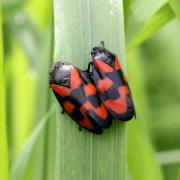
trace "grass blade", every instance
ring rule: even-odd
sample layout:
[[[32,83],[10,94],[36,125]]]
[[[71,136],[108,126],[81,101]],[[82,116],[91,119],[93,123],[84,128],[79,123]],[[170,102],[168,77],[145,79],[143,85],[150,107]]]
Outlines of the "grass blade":
[[[178,149],[172,149],[174,150],[162,151],[157,154],[157,156],[159,163],[163,165],[176,163],[180,163],[180,150]]]
[[[123,0],[110,1],[98,0],[100,1],[92,0],[78,0],[80,1],[72,0],[67,1],[65,0],[55,0],[54,6],[55,22],[55,61],[62,59],[72,63],[78,67],[83,69],[87,68],[89,53],[92,47],[99,44],[103,39],[105,42],[105,46],[113,51],[120,57],[122,66],[125,67],[124,27],[123,6]],[[84,180],[91,180],[95,179],[102,180],[107,179],[109,180],[117,178],[123,180],[126,178],[126,123],[115,122],[112,127],[107,130],[101,136],[94,135],[84,130],[81,132],[78,131],[78,126],[66,115],[60,115],[57,111],[57,145],[56,180],[65,179],[69,180],[73,179]]]
[[[50,100],[49,94],[50,90],[48,84],[49,75],[48,75],[50,63],[52,60],[52,53],[53,45],[52,47],[53,32],[52,27],[53,29],[52,20],[52,1],[48,0],[45,2],[42,0],[37,1],[28,1],[25,7],[26,11],[31,19],[33,19],[34,24],[37,29],[38,35],[41,39],[35,38],[36,45],[38,43],[36,58],[35,60],[37,68],[38,76],[38,83],[36,87],[37,90],[36,95],[36,105],[35,103],[36,111],[36,121],[42,118],[45,113],[46,113],[50,106],[49,100]],[[25,177],[25,180],[37,179],[40,180],[47,180],[49,175],[48,174],[54,173],[53,166],[55,161],[53,157],[55,149],[55,144],[56,134],[55,136],[56,131],[53,131],[51,142],[49,142],[49,137],[48,137],[51,133],[50,127],[51,125],[55,126],[55,122],[53,118],[52,121],[49,121],[38,139],[36,146],[32,154],[31,159],[29,163]],[[54,179],[52,175],[51,179]],[[47,168],[50,166],[52,168]]]
[[[22,50],[18,45],[13,44],[11,53],[9,55],[6,59],[5,63],[6,71],[6,84],[7,94],[6,98],[12,103],[8,103],[7,112],[8,110],[9,114],[7,114],[9,122],[9,141],[10,141],[9,146],[11,149],[11,159],[13,160],[16,156],[22,147],[26,140],[26,139],[31,131],[34,123],[34,115],[35,107],[34,109],[35,95],[35,86],[37,82],[37,77],[35,71],[29,71],[28,62],[26,56]],[[18,66],[16,65],[18,61]],[[17,59],[13,58],[16,57]]]
[[[4,180],[8,180],[9,174],[9,169],[8,156],[8,152],[7,137],[6,122],[5,97],[4,71],[3,54],[3,45],[2,28],[2,15],[1,6],[0,8],[0,113],[1,117],[0,122],[0,179]]]
[[[130,121],[127,127],[128,135],[128,168],[131,179],[136,180],[161,180],[163,179],[161,170],[158,163],[156,159],[155,152],[151,144],[149,136],[149,109],[147,98],[147,95],[144,88],[144,75],[142,71],[144,67],[142,61],[142,57],[138,50],[132,51],[128,53],[127,57],[128,63],[127,73],[130,85],[132,89],[135,104],[136,108],[137,118],[135,121]]]
[[[125,24],[125,28],[127,28],[128,21],[131,11],[131,6],[133,2],[133,0],[127,0],[123,2],[124,6],[124,16]]]
[[[7,0],[2,0],[2,7],[3,13],[5,16],[5,18],[10,15],[11,15],[17,11],[22,8],[26,1],[24,0],[13,0],[15,1]]]
[[[171,7],[175,13],[178,18],[180,19],[180,1],[178,0],[168,0],[169,3]]]
[[[32,132],[32,133],[27,141],[27,142],[23,148],[20,152],[13,164],[11,169],[10,180],[24,180],[24,176],[30,159],[32,153],[35,145],[38,139],[38,138],[43,130],[45,126],[45,125],[53,112],[54,112],[55,108],[55,106],[52,106],[51,108],[44,116],[39,122],[36,127]]]
[[[128,166],[133,180],[145,180],[143,179],[150,180],[163,180],[162,174],[159,166],[155,156],[155,153],[152,147],[149,139],[147,135],[144,131],[141,125],[140,120],[141,116],[136,122],[130,122],[128,126]],[[140,166],[142,170],[139,170],[139,166],[137,165],[137,161]],[[140,111],[137,111],[139,115],[140,116]]]
[[[135,36],[137,33],[150,18],[151,17],[166,3],[166,0],[150,0],[152,1],[146,0],[132,0],[132,2],[129,7],[128,21],[126,21],[126,43],[129,44]],[[127,9],[125,9],[125,14],[127,11]],[[130,3],[126,2],[124,3],[128,3],[128,4]],[[125,7],[127,8],[126,5]],[[126,18],[126,13],[125,16]]]
[[[138,46],[153,35],[155,33],[163,26],[172,20],[175,16],[174,12],[173,11],[167,2],[166,4],[159,9],[145,24],[139,31],[134,38],[130,43],[128,49],[129,50]]]

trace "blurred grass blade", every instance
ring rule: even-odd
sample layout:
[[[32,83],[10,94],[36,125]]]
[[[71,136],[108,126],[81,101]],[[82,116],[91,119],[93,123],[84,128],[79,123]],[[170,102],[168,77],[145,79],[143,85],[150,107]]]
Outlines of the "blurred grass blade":
[[[8,15],[9,16],[21,9],[24,4],[25,4],[26,0],[13,0],[15,1],[9,0],[2,0],[2,6],[3,14],[5,15],[5,19]]]
[[[129,9],[128,18],[128,22],[127,19],[127,13],[126,15],[125,13],[126,21],[126,26],[125,30],[126,38],[126,43],[129,44],[135,36],[140,30],[147,21],[166,3],[166,0],[145,0],[132,0],[132,2],[131,3],[124,1],[125,4],[129,4],[124,6],[126,7],[125,11],[126,14],[128,9]],[[127,7],[128,6],[128,8]]]
[[[163,180],[163,179],[160,168],[156,159],[154,150],[153,149],[147,135],[141,125],[138,119],[137,121],[133,121],[128,124],[128,164],[129,170],[133,180],[145,180],[143,179],[150,180]],[[139,114],[138,118],[140,119],[140,110],[137,110],[138,114]],[[141,170],[138,169],[141,167]]]
[[[166,151],[162,151],[157,154],[157,156],[159,163],[163,165],[176,163],[180,163],[180,150],[178,149],[174,149],[172,150]]]
[[[31,67],[36,68],[39,61],[38,57],[39,53],[39,50],[41,46],[42,41],[41,43],[42,34],[39,30],[37,26],[27,13],[21,12],[19,12],[14,15],[14,18],[7,21],[9,25],[9,29],[10,29],[12,34],[15,39],[15,42],[19,44],[24,52],[27,60],[30,60],[30,63]]]
[[[148,114],[149,108],[147,99],[147,95],[144,89],[144,75],[141,68],[144,68],[141,54],[137,50],[135,51],[128,52],[127,57],[127,73],[128,77],[134,99],[135,104],[137,113],[137,119],[134,121],[130,121],[127,126],[128,136],[128,169],[132,180],[161,180],[163,179],[161,170],[158,163],[156,159],[155,153],[151,144],[148,131],[149,129],[149,123]]]
[[[72,63],[79,68],[86,69],[88,62],[88,54],[93,46],[99,45],[100,41],[104,40],[106,48],[111,50],[120,57],[122,66],[125,67],[125,49],[123,1],[121,0],[112,1],[96,0],[67,0],[55,0],[54,6],[55,22],[55,61],[62,59]],[[118,121],[114,122],[112,126],[99,136],[91,133],[85,130],[79,131],[76,123],[66,115],[60,115],[57,112],[57,145],[56,180],[66,179],[69,180],[75,179],[82,180],[102,180],[106,179],[111,180],[117,179],[126,180],[126,124]]]
[[[5,88],[4,75],[3,50],[3,45],[2,28],[2,18],[1,3],[0,5],[0,117],[1,115],[0,122],[0,179],[3,180],[8,180],[9,174],[8,152],[7,137],[6,116],[6,112],[5,107],[6,109],[5,100]]]
[[[178,0],[168,0],[169,3],[171,7],[175,13],[178,18],[180,19],[180,1]]]
[[[163,26],[172,20],[175,16],[174,12],[173,11],[167,2],[166,4],[157,11],[145,24],[136,35],[132,41],[130,43],[128,49],[129,50],[138,46],[153,35],[155,33]]]
[[[36,45],[32,47],[35,48],[35,56],[34,60],[38,74],[38,82],[36,88],[36,102],[34,105],[36,109],[36,121],[42,118],[49,108],[51,104],[49,103],[50,97],[50,90],[48,87],[49,72],[49,68],[50,64],[53,59],[51,50],[53,49],[52,42],[53,37],[52,12],[53,6],[52,0],[47,0],[45,3],[43,0],[35,1],[37,0],[27,1],[24,9],[27,13],[28,17],[27,21],[33,24],[28,24],[27,28],[35,32],[30,32],[32,36],[35,36],[34,41]],[[52,175],[50,180],[54,178],[54,167],[55,163],[54,162],[56,136],[55,125],[55,120],[51,117],[52,121],[48,121],[36,144],[36,147],[33,152],[29,163],[27,169],[24,180],[30,180],[34,179],[43,180],[47,180],[49,175]],[[27,49],[28,51],[28,45],[26,41],[25,41]],[[52,139],[49,141],[50,134]],[[21,36],[21,32],[19,35]]]
[[[123,2],[124,10],[124,14],[125,26],[125,30],[127,28],[128,20],[129,16],[131,12],[131,6],[133,2],[133,0],[127,0]]]
[[[17,43],[12,44],[12,49],[11,53],[7,57],[5,62],[6,72],[6,87],[7,95],[6,97],[9,101],[7,111],[10,113],[6,115],[9,117],[9,128],[8,130],[12,133],[8,133],[10,142],[9,145],[11,149],[11,157],[13,161],[19,151],[22,147],[30,133],[34,124],[35,117],[34,114],[35,109],[34,104],[36,99],[35,96],[37,80],[36,72],[32,70],[31,72],[28,66],[28,61],[24,53]],[[16,65],[18,61],[18,66]]]
[[[13,164],[11,170],[10,176],[10,180],[24,180],[24,176],[27,169],[27,166],[28,164],[32,153],[35,145],[38,139],[38,138],[43,130],[47,121],[50,117],[53,112],[54,112],[55,108],[55,106],[52,106],[51,108],[44,116],[39,122],[36,127],[32,132],[32,133],[27,141],[27,142],[23,148],[20,152]]]

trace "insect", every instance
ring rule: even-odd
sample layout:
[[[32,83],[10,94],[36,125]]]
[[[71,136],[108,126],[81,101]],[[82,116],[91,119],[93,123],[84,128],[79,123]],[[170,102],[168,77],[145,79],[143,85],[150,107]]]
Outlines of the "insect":
[[[75,67],[70,64],[63,62],[56,62],[52,67],[49,73],[50,77],[49,79],[49,83],[58,101],[66,113],[79,124],[79,126],[84,128],[92,132],[97,134],[101,134],[104,128],[108,128],[111,124],[112,120],[109,114],[100,99],[93,81],[88,72],[79,69]]]
[[[94,47],[91,51],[92,61],[89,65],[88,70],[90,70],[90,65],[92,65],[92,77],[101,100],[105,107],[112,117],[114,119],[118,119],[124,121],[130,120],[134,115],[135,117],[135,110],[129,86],[126,78],[119,63],[118,58],[117,56],[103,47]]]

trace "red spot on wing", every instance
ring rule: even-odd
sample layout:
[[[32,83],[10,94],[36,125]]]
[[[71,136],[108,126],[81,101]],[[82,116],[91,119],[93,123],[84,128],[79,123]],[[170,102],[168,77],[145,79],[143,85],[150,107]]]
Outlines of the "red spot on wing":
[[[83,116],[83,119],[77,122],[81,125],[81,126],[86,128],[89,129],[93,130],[94,129],[92,124],[86,113],[86,109],[83,105],[81,108],[80,106],[80,111]]]
[[[118,114],[122,114],[126,112],[127,110],[127,106],[126,97],[125,95],[129,93],[129,88],[128,90],[127,86],[123,86],[119,88],[120,97],[119,98],[115,100],[109,99],[104,102],[104,105],[113,111]]]
[[[78,69],[72,68],[71,73],[70,88],[73,90],[77,89],[82,82],[82,80],[78,71],[76,70]]]
[[[64,109],[70,114],[72,114],[73,111],[75,107],[71,102],[67,101],[66,100],[63,104]]]
[[[96,90],[95,86],[91,83],[87,83],[89,84],[84,85],[84,91],[87,97],[88,96],[95,95],[96,94]]]
[[[112,85],[113,83],[109,78],[105,78],[98,81],[98,90],[103,93],[106,92]]]
[[[108,115],[108,114],[103,104],[102,103],[99,107],[95,107],[88,101],[86,101],[83,105],[83,107],[87,110],[91,110],[92,111],[98,116],[103,119],[107,119]]]
[[[52,84],[50,85],[53,90],[62,97],[69,96],[71,92],[72,91],[68,88],[63,86],[55,85],[57,84]]]
[[[93,60],[93,62],[98,69],[104,73],[112,72],[113,70],[113,68],[109,65],[105,63],[101,60],[95,59],[97,60]]]
[[[117,57],[115,57],[115,68],[116,70],[120,70],[121,68],[119,61]]]
[[[119,93],[123,95],[125,95],[129,93],[129,90],[127,86],[123,86],[119,88]]]

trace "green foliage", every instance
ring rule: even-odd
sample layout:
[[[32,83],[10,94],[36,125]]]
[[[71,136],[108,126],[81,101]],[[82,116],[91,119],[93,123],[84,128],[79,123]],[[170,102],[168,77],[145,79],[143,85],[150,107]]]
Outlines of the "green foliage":
[[[180,90],[179,84],[180,80],[178,64],[179,64],[179,38],[178,34],[180,25],[178,19],[174,20],[155,35],[152,39],[145,43],[142,49],[145,79],[145,84],[149,105],[150,112],[149,116],[150,118],[149,125],[152,141],[160,158],[160,162],[166,179],[176,179],[178,170],[180,165],[179,160],[179,155],[175,158],[174,150],[178,150],[180,147],[178,141],[180,135],[179,130],[180,127],[179,122],[179,118],[180,114],[178,108],[179,110],[179,102]],[[168,104],[167,101],[167,96],[168,97]],[[170,61],[174,63],[169,63]],[[156,66],[158,68],[153,68]],[[156,78],[154,77],[156,74]],[[173,160],[176,159],[176,161]]]
[[[129,44],[128,49],[131,49],[139,45],[149,38],[163,26],[173,19],[175,16],[175,15],[168,3],[167,3],[156,12],[143,26],[137,33],[135,37],[133,39],[131,43]]]
[[[36,127],[32,132],[30,136],[22,150],[20,152],[13,164],[11,168],[11,172],[10,177],[11,180],[23,180],[27,169],[28,163],[29,161],[35,146],[40,135],[41,132],[42,134],[42,130],[47,122],[47,121],[54,112],[55,108],[55,106],[52,106],[50,110],[45,115],[36,126]],[[22,169],[21,170],[21,171],[18,170]]]
[[[163,177],[157,161],[156,159],[154,150],[153,150],[147,135],[145,131],[142,130],[139,120],[135,121],[137,122],[130,122],[128,126],[128,163],[130,174],[132,178],[133,179],[142,180],[146,179],[147,180],[153,180],[151,179],[158,180],[163,180]],[[141,171],[138,171],[140,167]],[[138,119],[143,118],[143,117],[138,117],[140,118]],[[140,116],[140,112],[139,115]]]
[[[127,13],[126,11],[124,12],[129,14],[125,14],[126,20],[126,28],[125,26],[126,32],[126,43],[127,47],[135,37],[140,30],[145,25],[143,24],[147,23],[150,18],[166,3],[166,0],[145,0],[132,0],[132,1],[129,5],[128,1],[124,1],[125,5],[125,8],[127,5],[125,4],[128,4],[129,10]]]
[[[3,44],[2,27],[2,12],[0,7],[0,113],[1,117],[0,122],[0,179],[7,180],[9,179],[9,164],[8,160],[9,160],[8,156],[7,139],[7,125],[6,116],[6,112],[5,105],[6,107],[5,97],[5,93],[4,70],[3,53]]]
[[[76,179],[80,180],[89,179],[123,179],[129,178],[133,180],[160,180],[179,179],[178,171],[180,166],[179,153],[180,146],[178,141],[180,136],[179,113],[180,82],[179,67],[179,32],[180,26],[179,21],[175,17],[180,18],[180,4],[178,0],[118,0],[114,1],[94,0],[54,0],[54,9],[51,0],[46,1],[40,0],[3,0],[0,21],[0,112],[1,116],[0,123],[0,179],[8,180],[10,175],[10,180],[29,180]],[[136,107],[137,119],[127,123],[114,122],[111,128],[107,129],[102,136],[94,135],[84,130],[79,133],[78,126],[66,115],[59,114],[59,106],[48,87],[48,72],[53,60],[65,60],[82,69],[86,69],[90,58],[89,52],[92,47],[99,44],[101,40],[105,40],[105,46],[117,54],[120,58],[121,64],[126,71]],[[54,25],[52,17],[54,11]],[[125,40],[127,52],[125,54]],[[128,61],[126,66],[126,55]],[[128,173],[125,171],[128,166]],[[124,28],[126,36],[124,36]]]
[[[133,1],[134,0],[127,0],[123,2],[124,10],[124,14],[125,28],[127,27],[129,17],[131,13],[131,8]]]
[[[6,80],[7,97],[8,101],[7,108],[8,123],[9,127],[8,129],[9,149],[11,171],[11,178],[17,179],[21,178],[22,179],[53,179],[52,171],[48,166],[54,166],[55,137],[55,122],[52,115],[52,121],[45,123],[49,126],[44,126],[41,130],[40,136],[37,140],[35,148],[30,145],[23,151],[22,148],[30,134],[34,125],[39,123],[37,121],[43,117],[49,108],[50,100],[48,93],[49,89],[48,84],[48,74],[50,63],[52,59],[53,39],[52,12],[52,1],[46,1],[46,3],[38,1],[38,7],[37,2],[33,0],[29,1],[5,1],[3,2],[4,26],[4,32],[7,30],[8,33],[4,33],[5,54]],[[49,149],[47,153],[45,149]],[[51,140],[48,139],[52,136]],[[23,169],[21,165],[24,165]],[[49,178],[49,174],[52,176]]]
[[[147,114],[148,106],[146,95],[144,91],[143,86],[144,79],[142,71],[140,71],[142,65],[140,59],[141,59],[141,55],[139,52],[135,51],[131,51],[131,53],[128,53],[127,60],[128,60],[127,65],[128,78],[130,79],[129,84],[130,82],[131,87],[133,90],[133,95],[135,102],[136,107],[137,119],[134,121],[129,122],[127,130],[128,130],[128,163],[129,173],[132,179],[142,180],[146,179],[152,180],[150,179],[158,180],[162,180],[163,178],[162,173],[157,161],[155,154],[155,152],[150,141],[149,133],[147,125],[149,125],[148,121],[147,117],[148,118]],[[141,169],[140,171],[138,170]]]
[[[179,169],[177,177],[177,180],[180,180],[180,169]]]
[[[171,7],[175,13],[178,18],[180,19],[180,1],[178,0],[168,0],[169,3]]]

